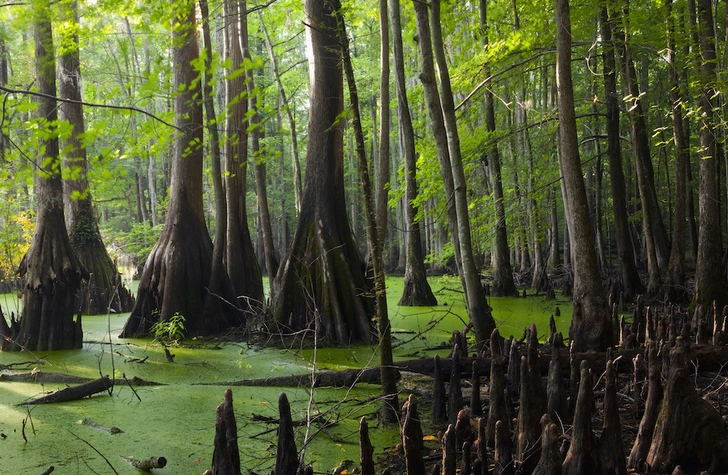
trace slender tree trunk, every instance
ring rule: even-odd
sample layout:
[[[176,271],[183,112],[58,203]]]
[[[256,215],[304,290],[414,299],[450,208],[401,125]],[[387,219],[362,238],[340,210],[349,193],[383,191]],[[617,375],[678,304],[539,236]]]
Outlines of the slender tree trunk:
[[[228,49],[230,57],[230,69],[227,81],[227,103],[229,108],[227,121],[226,186],[227,212],[226,261],[227,271],[241,306],[256,311],[262,303],[264,296],[261,273],[254,250],[248,224],[246,203],[248,152],[248,134],[247,130],[248,102],[245,97],[247,93],[245,64],[241,42],[242,35],[241,24],[245,11],[245,3],[240,0],[226,0],[227,35]]]
[[[648,271],[650,275],[650,281],[648,285],[648,291],[655,290],[660,283],[660,270],[666,270],[669,262],[670,245],[660,211],[654,181],[654,173],[650,153],[650,145],[642,102],[640,89],[637,80],[629,34],[629,7],[625,4],[623,14],[624,40],[619,43],[622,59],[622,68],[627,92],[631,99],[629,110],[632,132],[632,144],[641,202],[643,211],[643,224],[648,255]],[[650,264],[650,258],[655,261]]]
[[[710,0],[697,0],[701,59],[699,81],[699,139],[700,143],[699,194],[699,207],[698,252],[696,266],[696,299],[698,304],[707,306],[717,299],[720,308],[727,303],[724,268],[716,263],[723,256],[722,236],[720,224],[720,197],[719,192],[714,110],[716,91],[716,42],[713,26],[712,4]]]
[[[251,67],[246,67],[246,82],[249,106],[249,110],[252,111],[249,130],[251,145],[251,151],[254,163],[256,190],[263,244],[263,251],[266,269],[269,279],[269,287],[272,287],[278,265],[274,248],[272,227],[268,202],[266,178],[266,166],[260,155],[260,138],[262,125],[259,112],[261,97],[256,91],[252,61],[249,42],[247,15],[247,0],[240,0],[241,22],[241,29],[240,34],[244,58],[246,63],[250,63]]]
[[[40,351],[81,348],[82,340],[81,317],[74,319],[74,298],[87,272],[76,256],[66,230],[63,205],[63,188],[60,171],[59,146],[56,131],[58,117],[57,113],[55,72],[56,68],[50,12],[46,5],[37,3],[32,8],[36,70],[36,85],[42,96],[38,101],[39,124],[43,133],[37,146],[45,153],[38,159],[39,175],[37,185],[38,204],[36,226],[29,250],[21,262],[19,272],[25,283],[23,294],[23,307],[19,322],[11,319],[9,327],[4,317],[0,316],[0,347],[3,351],[14,350]]]
[[[557,50],[556,60],[558,96],[560,155],[566,198],[571,219],[567,220],[571,242],[574,249],[574,312],[570,333],[576,350],[581,351],[588,349],[604,350],[612,344],[611,320],[598,268],[593,236],[589,220],[589,213],[579,154],[571,70],[571,33],[569,5],[568,0],[556,0]]]
[[[689,163],[689,146],[685,142],[685,132],[683,128],[682,97],[675,61],[676,51],[674,17],[672,5],[672,0],[665,0],[666,16],[667,60],[670,89],[671,112],[676,160],[675,169],[675,202],[672,233],[672,242],[668,274],[669,293],[675,298],[684,293],[680,290],[684,287],[685,279],[686,211],[686,203],[687,185],[686,174]]]
[[[224,264],[224,258],[227,223],[227,206],[222,176],[221,155],[217,116],[215,110],[211,76],[213,56],[210,28],[209,9],[208,0],[200,0],[199,3],[201,12],[204,49],[203,59],[205,64],[203,79],[203,99],[206,116],[206,124],[209,136],[209,145],[211,157],[211,170],[215,202],[215,228],[209,290],[230,302],[235,301],[235,294]],[[215,307],[211,305],[213,301],[218,304],[223,303],[218,299],[207,299],[209,312],[216,311]]]
[[[403,206],[404,210],[406,235],[405,246],[405,270],[403,294],[398,304],[407,306],[426,305],[436,305],[437,301],[428,283],[425,269],[420,228],[420,224],[417,218],[418,209],[415,203],[418,193],[416,156],[414,133],[406,91],[405,69],[399,1],[392,0],[389,7],[392,35],[398,119],[400,130],[400,142],[403,148],[405,163],[405,194]]]
[[[644,292],[644,288],[640,280],[635,261],[630,235],[626,200],[627,196],[622,161],[620,140],[619,107],[617,92],[614,41],[614,27],[608,16],[606,4],[600,7],[600,25],[604,42],[603,56],[604,86],[605,92],[606,114],[607,151],[613,207],[615,236],[621,271],[622,286],[626,289],[630,289],[636,293]]]
[[[391,124],[390,101],[390,61],[388,7],[387,0],[379,0],[380,40],[380,112],[378,170],[376,193],[376,215],[378,239],[383,248],[387,234],[387,225],[389,204],[388,199],[388,192],[390,188],[391,163],[390,148],[390,132]],[[372,111],[375,111],[376,101],[373,101]]]
[[[388,314],[385,280],[382,255],[383,251],[383,243],[378,232],[374,200],[360,116],[358,94],[350,55],[349,44],[344,18],[338,0],[334,0],[337,10],[336,14],[339,24],[339,40],[342,44],[343,61],[348,85],[353,115],[353,126],[355,131],[356,147],[358,162],[358,169],[365,208],[367,241],[371,252],[370,259],[373,265],[377,328],[380,346],[380,362],[383,399],[382,410],[383,418],[389,422],[396,422],[399,411],[398,397],[395,371],[393,365],[391,330]]]
[[[445,160],[440,160],[441,168],[449,162],[453,180],[453,186],[460,253],[462,261],[462,278],[465,284],[466,301],[478,344],[485,344],[495,326],[490,307],[487,303],[474,257],[468,211],[467,188],[460,150],[460,143],[454,110],[454,103],[444,51],[440,20],[440,0],[433,0],[431,5],[433,20],[429,23],[426,5],[418,1],[414,1],[422,69],[420,77],[425,89],[426,99],[434,133],[441,134],[444,130],[447,141],[443,150]],[[440,83],[440,98],[436,87],[432,56],[433,50],[438,67]],[[432,29],[430,38],[430,24]]]
[[[298,149],[298,144],[296,128],[296,124],[291,107],[280,77],[277,59],[274,52],[272,43],[261,14],[261,10],[258,10],[261,28],[264,34],[265,40],[265,45],[268,52],[281,99],[287,114],[291,139],[293,172],[294,178],[294,191],[296,212],[300,213],[301,207],[302,185],[301,170]],[[282,110],[279,107],[278,114]]]
[[[487,152],[488,162],[488,171],[493,190],[492,189],[495,212],[495,246],[493,250],[492,263],[493,285],[491,291],[494,296],[511,296],[515,294],[516,290],[510,258],[510,251],[508,242],[501,169],[501,160],[497,142],[495,140]],[[495,111],[492,89],[486,88],[484,96],[485,104],[485,117],[486,129],[489,134],[494,134],[496,130]],[[480,26],[482,33],[483,48],[488,49],[487,0],[479,0]],[[488,77],[491,65],[487,61],[484,66],[484,76]]]

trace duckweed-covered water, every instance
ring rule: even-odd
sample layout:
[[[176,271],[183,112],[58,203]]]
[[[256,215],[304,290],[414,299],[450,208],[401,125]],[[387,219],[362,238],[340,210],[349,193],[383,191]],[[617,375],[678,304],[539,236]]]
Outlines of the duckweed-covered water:
[[[64,386],[59,384],[0,382],[0,474],[40,474],[53,464],[58,474],[114,473],[127,474],[139,473],[121,457],[146,458],[152,456],[165,456],[169,464],[155,473],[200,474],[211,465],[216,405],[220,403],[226,385],[203,386],[197,384],[279,376],[309,372],[315,363],[319,368],[358,368],[378,363],[376,348],[361,346],[348,348],[284,349],[249,346],[246,342],[219,344],[198,339],[189,347],[172,349],[175,363],[167,363],[162,347],[150,340],[121,340],[117,338],[128,314],[119,315],[83,317],[84,349],[41,354],[0,353],[0,364],[34,361],[36,356],[43,362],[31,365],[31,369],[95,378],[101,374],[116,375],[116,384],[112,397],[105,393],[81,401],[26,407],[17,404]],[[360,384],[351,390],[315,389],[310,412],[336,424],[328,427],[315,423],[310,430],[317,433],[306,449],[306,460],[313,463],[316,472],[329,472],[343,460],[358,460],[357,430],[360,417],[367,416],[375,449],[375,458],[382,458],[384,451],[396,444],[397,427],[377,427],[375,416],[379,387]],[[466,321],[462,293],[456,291],[457,280],[445,277],[430,280],[440,304],[436,307],[396,307],[402,289],[402,278],[388,279],[388,298],[397,360],[448,353],[442,347],[455,329],[463,329]],[[276,426],[253,421],[254,415],[277,418],[277,397],[284,390],[291,403],[294,420],[305,420],[311,394],[307,388],[233,387],[242,469],[267,474],[275,462]],[[548,328],[548,319],[558,304],[562,315],[556,321],[560,331],[567,332],[572,307],[565,299],[556,302],[537,298],[494,298],[488,299],[502,334],[520,337],[528,323],[535,321],[543,338]],[[124,382],[123,376],[161,382],[162,386],[136,388],[138,398]],[[6,313],[19,309],[15,295],[0,296],[0,304]],[[103,427],[118,427],[124,432],[112,435],[78,422],[86,418]],[[305,427],[297,428],[299,451],[304,439]],[[131,362],[133,357],[145,362]]]

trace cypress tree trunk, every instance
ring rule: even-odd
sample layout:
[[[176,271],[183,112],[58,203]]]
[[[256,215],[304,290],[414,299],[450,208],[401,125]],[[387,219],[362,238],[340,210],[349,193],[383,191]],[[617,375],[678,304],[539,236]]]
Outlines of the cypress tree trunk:
[[[713,26],[712,3],[708,0],[698,0],[699,33],[701,58],[699,82],[699,140],[700,146],[699,185],[699,211],[698,252],[696,266],[696,301],[707,309],[713,300],[717,300],[720,308],[726,303],[726,286],[724,269],[718,263],[723,254],[722,237],[720,222],[720,199],[718,182],[717,149],[716,145],[714,112],[716,91],[716,41]]]
[[[248,224],[246,203],[248,152],[248,107],[246,84],[245,64],[241,44],[241,18],[245,14],[244,5],[238,0],[226,0],[227,33],[228,51],[231,64],[229,73],[234,77],[227,77],[227,102],[228,106],[226,172],[226,193],[228,217],[226,243],[226,261],[227,271],[242,308],[255,312],[259,311],[264,295],[260,268],[253,247]]]
[[[401,133],[400,137],[405,159],[405,189],[404,210],[406,231],[405,248],[405,272],[403,293],[398,305],[409,306],[427,306],[436,305],[437,301],[427,281],[419,222],[416,217],[418,213],[418,208],[415,203],[418,192],[418,186],[416,176],[416,164],[417,160],[412,122],[406,92],[403,45],[399,2],[392,0],[389,10],[392,33],[398,120]]]
[[[365,275],[365,266],[353,238],[348,219],[344,194],[343,123],[340,119],[343,111],[343,80],[341,64],[342,59],[334,7],[329,3],[307,0],[305,4],[307,31],[312,53],[309,58],[310,86],[309,138],[306,160],[306,170],[301,213],[289,253],[283,261],[276,277],[271,300],[273,316],[282,329],[291,330],[315,329],[318,336],[344,344],[356,341],[367,343],[372,340],[372,327],[369,319],[374,315],[373,284]]]
[[[45,134],[38,145],[45,152],[38,160],[40,174],[36,182],[38,201],[36,226],[30,248],[20,264],[19,272],[25,283],[23,294],[23,308],[19,321],[11,320],[10,325],[0,315],[0,332],[3,336],[1,346],[2,351],[15,350],[41,351],[80,348],[82,344],[81,318],[74,319],[74,299],[83,279],[87,274],[72,248],[65,226],[58,140],[52,128],[56,127],[57,117],[55,66],[50,10],[45,4],[34,4],[32,13],[34,34],[36,69],[36,84],[40,93],[46,96],[39,98],[38,113],[42,129],[50,133]]]
[[[491,291],[494,296],[511,296],[515,294],[516,290],[510,258],[510,251],[508,241],[501,170],[501,160],[497,142],[494,142],[488,150],[488,171],[491,182],[495,211],[495,244],[492,261],[493,285]],[[495,133],[496,129],[493,95],[490,88],[486,88],[484,96],[485,104],[485,117],[486,129],[488,133]],[[482,31],[484,48],[488,48],[487,11],[487,0],[479,0],[480,26]],[[486,62],[484,66],[484,76],[489,77],[490,64]]]
[[[202,100],[197,70],[190,65],[199,59],[194,2],[189,0],[179,5],[174,16],[173,41],[174,90],[179,91],[174,98],[175,125],[180,131],[174,144],[169,206],[164,230],[147,260],[140,282],[137,302],[121,333],[121,337],[135,337],[148,335],[153,324],[158,321],[166,321],[176,313],[184,315],[187,334],[210,334],[245,323],[238,310],[226,305],[212,305],[206,300],[220,298],[207,292],[211,281],[212,245],[205,223],[202,198],[203,130],[199,125],[203,123]],[[212,311],[216,307],[221,311]]]
[[[641,293],[644,289],[639,277],[634,257],[630,235],[627,211],[625,179],[622,164],[620,139],[619,108],[617,92],[614,44],[614,30],[613,25],[609,18],[606,3],[600,7],[599,21],[605,46],[603,52],[603,63],[606,110],[607,149],[613,205],[615,237],[620,264],[622,284],[625,289],[631,289],[636,293]]]
[[[87,176],[87,161],[86,148],[81,139],[85,131],[82,101],[80,60],[78,36],[76,29],[78,25],[78,5],[76,1],[64,5],[64,16],[67,21],[66,28],[61,31],[64,46],[59,57],[59,97],[75,102],[63,102],[59,105],[60,119],[69,123],[74,128],[62,147],[68,151],[64,163],[64,168],[70,170],[70,178],[64,182],[64,199],[66,210],[68,233],[73,247],[79,260],[89,273],[89,278],[81,287],[77,296],[77,308],[88,314],[106,313],[110,308],[119,313],[130,311],[134,303],[134,299],[129,290],[122,284],[118,270],[107,251],[98,228]]]
[[[571,68],[571,39],[570,14],[568,0],[556,0],[557,48],[557,85],[558,93],[560,158],[566,199],[571,217],[567,220],[570,240],[573,247],[574,273],[574,312],[570,332],[576,351],[588,349],[604,350],[612,344],[611,320],[599,272],[580,161],[577,136]]]
[[[478,344],[485,344],[495,326],[490,307],[487,304],[474,258],[468,212],[467,189],[460,152],[460,144],[454,112],[454,104],[442,40],[442,33],[440,27],[439,0],[434,0],[431,5],[433,18],[430,31],[430,24],[426,5],[418,1],[414,2],[418,36],[418,47],[422,61],[422,71],[420,78],[424,87],[428,111],[437,145],[441,171],[445,177],[446,171],[450,171],[453,182],[453,198],[456,211],[455,215],[458,239],[455,247],[460,249],[462,278],[466,295],[466,301]],[[440,74],[440,93],[438,97],[432,56],[434,52]],[[452,199],[448,192],[448,203]]]
[[[666,0],[665,4],[666,12],[667,61],[670,87],[670,97],[676,161],[675,170],[675,203],[672,233],[672,242],[668,272],[668,282],[670,295],[676,298],[683,293],[680,289],[685,285],[685,273],[686,219],[686,205],[687,183],[686,176],[690,158],[689,145],[685,141],[685,133],[683,128],[682,97],[675,62],[676,49],[674,19],[672,5],[672,0]]]

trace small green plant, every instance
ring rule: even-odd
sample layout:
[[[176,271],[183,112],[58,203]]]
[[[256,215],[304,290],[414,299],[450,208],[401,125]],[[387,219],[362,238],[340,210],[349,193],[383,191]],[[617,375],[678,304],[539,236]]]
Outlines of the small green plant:
[[[164,346],[177,345],[183,339],[185,332],[185,317],[178,312],[175,312],[169,320],[157,322],[152,326],[151,331],[155,340],[161,342]]]

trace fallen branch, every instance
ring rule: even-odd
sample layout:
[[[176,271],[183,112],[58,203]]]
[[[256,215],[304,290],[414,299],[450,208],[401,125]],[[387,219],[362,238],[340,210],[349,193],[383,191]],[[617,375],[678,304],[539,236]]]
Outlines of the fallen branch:
[[[114,386],[111,379],[107,377],[97,379],[81,385],[62,389],[42,397],[29,401],[17,405],[33,405],[50,403],[65,402],[81,399],[106,390]]]

